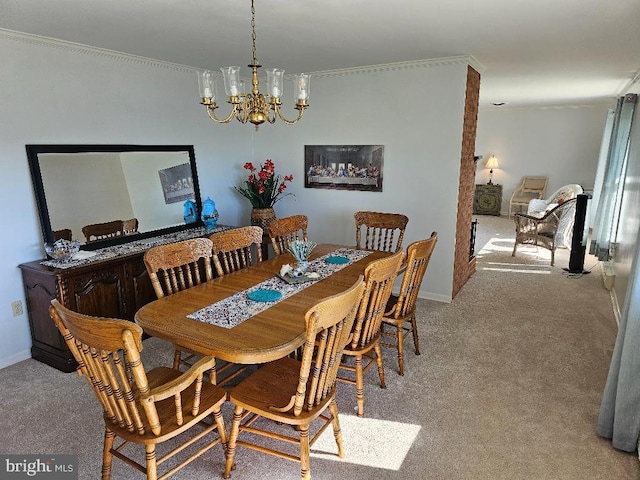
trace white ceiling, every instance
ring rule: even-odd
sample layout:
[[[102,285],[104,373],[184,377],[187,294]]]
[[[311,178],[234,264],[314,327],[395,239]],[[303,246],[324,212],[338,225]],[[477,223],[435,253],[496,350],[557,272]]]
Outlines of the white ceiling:
[[[287,73],[309,72],[470,54],[485,67],[481,82],[480,106],[490,106],[495,102],[507,102],[508,107],[580,105],[606,102],[640,84],[640,0],[269,0],[256,0],[257,58],[263,66],[284,68]],[[0,0],[0,28],[4,28],[196,67],[217,68],[232,65],[246,66],[251,61],[250,0]]]

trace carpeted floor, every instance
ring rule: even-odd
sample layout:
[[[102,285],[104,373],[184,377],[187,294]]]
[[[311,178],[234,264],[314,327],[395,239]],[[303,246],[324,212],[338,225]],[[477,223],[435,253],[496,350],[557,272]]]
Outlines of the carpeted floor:
[[[395,351],[385,350],[386,391],[378,388],[376,369],[370,369],[365,378],[365,419],[355,417],[355,388],[340,383],[338,399],[346,456],[339,460],[330,429],[312,448],[311,470],[314,479],[461,479],[640,479],[638,456],[613,450],[608,441],[595,435],[595,425],[616,332],[615,320],[608,292],[602,286],[600,265],[588,256],[584,268],[593,270],[589,275],[569,276],[561,269],[568,264],[568,251],[557,251],[555,268],[549,266],[549,251],[525,247],[513,259],[513,222],[505,218],[481,216],[477,240],[478,260],[477,271],[450,305],[421,299],[418,306],[422,356],[416,356],[408,344],[405,377],[396,374]],[[73,374],[64,374],[31,359],[0,370],[1,453],[79,454],[79,479],[99,479],[103,430],[100,409],[84,381]],[[299,464],[239,448],[231,479],[299,479]],[[223,456],[218,447],[211,454],[192,463],[173,478],[182,479],[222,478]],[[171,362],[171,347],[159,339],[145,340],[144,359],[148,366]],[[143,478],[130,468],[115,460],[113,479]],[[225,405],[224,418],[229,424],[233,410]]]

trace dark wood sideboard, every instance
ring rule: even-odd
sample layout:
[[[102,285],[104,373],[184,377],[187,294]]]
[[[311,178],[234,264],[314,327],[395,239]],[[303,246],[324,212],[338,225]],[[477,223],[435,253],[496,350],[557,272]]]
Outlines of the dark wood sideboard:
[[[155,294],[143,261],[144,252],[65,269],[54,268],[42,265],[39,260],[19,265],[22,273],[32,340],[31,354],[33,358],[64,372],[73,372],[77,365],[61,334],[50,317],[48,310],[52,299],[56,298],[64,305],[72,310],[91,315],[126,319],[132,321],[138,309],[156,298]]]

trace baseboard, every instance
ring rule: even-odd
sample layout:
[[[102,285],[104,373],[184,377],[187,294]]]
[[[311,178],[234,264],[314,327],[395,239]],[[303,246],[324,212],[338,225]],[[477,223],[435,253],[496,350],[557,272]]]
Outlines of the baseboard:
[[[17,353],[9,357],[1,358],[0,361],[0,369],[4,368],[24,360],[31,358],[31,354],[29,349],[22,351]]]
[[[611,300],[615,318],[618,326],[620,325],[621,313],[619,304],[615,290],[616,289],[611,289],[610,292]]]
[[[453,302],[451,296],[448,296],[420,290],[418,294],[418,298],[436,301],[444,303],[449,303]]]

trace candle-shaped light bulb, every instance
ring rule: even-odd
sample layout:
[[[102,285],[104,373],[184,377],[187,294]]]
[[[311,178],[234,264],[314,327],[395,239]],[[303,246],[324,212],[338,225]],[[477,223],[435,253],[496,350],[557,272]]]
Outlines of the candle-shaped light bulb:
[[[239,73],[240,67],[234,66],[232,67],[226,67],[220,68],[223,74],[225,89],[227,96],[234,97],[238,96],[239,92]]]
[[[201,98],[214,100],[215,98],[214,78],[210,70],[206,70],[199,73],[198,77],[200,94]]]
[[[300,74],[294,76],[295,90],[294,88],[296,101],[305,103],[309,96],[309,74]]]
[[[273,68],[275,69],[266,69],[267,77],[267,91],[272,98],[280,98],[282,94],[282,90],[284,70]]]

